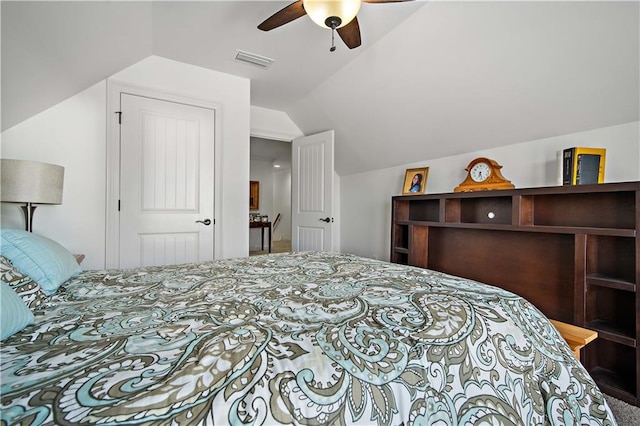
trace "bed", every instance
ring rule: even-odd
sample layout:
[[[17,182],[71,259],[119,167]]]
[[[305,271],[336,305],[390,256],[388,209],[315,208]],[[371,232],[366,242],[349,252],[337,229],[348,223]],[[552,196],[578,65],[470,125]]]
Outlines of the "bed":
[[[438,272],[344,254],[317,252],[267,255],[202,263],[123,270],[83,271],[73,275],[34,309],[34,322],[4,340],[1,347],[1,419],[4,424],[165,424],[169,425],[224,424],[368,424],[391,425],[435,424],[444,425],[483,424],[524,425],[617,424],[600,390],[547,319],[528,301],[498,288]]]

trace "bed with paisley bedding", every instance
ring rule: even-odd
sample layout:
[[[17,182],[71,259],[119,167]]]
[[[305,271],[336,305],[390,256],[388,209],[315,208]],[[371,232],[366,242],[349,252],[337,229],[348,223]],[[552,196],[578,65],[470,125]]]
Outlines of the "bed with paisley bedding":
[[[500,289],[442,273],[343,254],[312,252],[268,255],[204,263],[125,270],[85,271],[68,280],[35,311],[35,323],[1,342],[3,424],[75,424],[260,425],[293,424],[465,425],[469,424],[524,425],[616,424],[600,390],[547,319],[526,300]]]

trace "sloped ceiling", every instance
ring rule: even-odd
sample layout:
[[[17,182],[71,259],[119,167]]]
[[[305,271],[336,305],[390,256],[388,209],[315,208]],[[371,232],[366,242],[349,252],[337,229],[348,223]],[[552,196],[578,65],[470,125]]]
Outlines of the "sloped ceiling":
[[[22,2],[2,1],[1,60],[2,131],[86,89],[96,83],[152,54],[152,2]]]
[[[535,2],[413,2],[390,4],[364,4],[358,16],[364,45],[351,51],[338,42],[338,51],[329,53],[330,32],[315,25],[306,17],[267,33],[256,30],[257,24],[289,3],[265,1],[199,2],[2,2],[2,126],[4,130],[152,54],[252,79],[251,104],[286,111],[305,135],[333,128],[336,132],[336,171],[343,175],[640,120],[640,71],[639,2]],[[276,59],[267,71],[233,61],[238,48]]]

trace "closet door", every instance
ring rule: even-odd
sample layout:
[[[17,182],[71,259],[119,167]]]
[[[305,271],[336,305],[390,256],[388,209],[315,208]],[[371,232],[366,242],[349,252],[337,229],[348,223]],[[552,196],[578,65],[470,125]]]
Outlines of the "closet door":
[[[122,93],[121,98],[122,121],[121,126],[120,226],[120,267],[124,268],[214,260],[214,248],[214,110],[206,108]]]

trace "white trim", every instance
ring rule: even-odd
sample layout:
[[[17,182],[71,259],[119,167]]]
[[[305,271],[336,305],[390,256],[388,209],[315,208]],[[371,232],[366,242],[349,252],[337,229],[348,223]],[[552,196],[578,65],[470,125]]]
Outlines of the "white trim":
[[[271,130],[261,129],[251,127],[250,132],[250,136],[253,137],[261,138],[265,139],[281,141],[290,142],[294,139],[302,135],[295,135],[286,133],[270,131]]]
[[[120,82],[116,80],[107,79],[106,137],[107,141],[106,152],[106,191],[105,268],[119,268],[119,248],[120,244],[118,203],[120,190],[120,128],[116,112],[120,111],[120,97],[123,93],[196,106],[214,110],[215,129],[214,154],[214,259],[222,252],[222,233],[223,225],[221,220],[222,192],[222,139],[223,105],[210,100],[161,91],[152,88]]]

